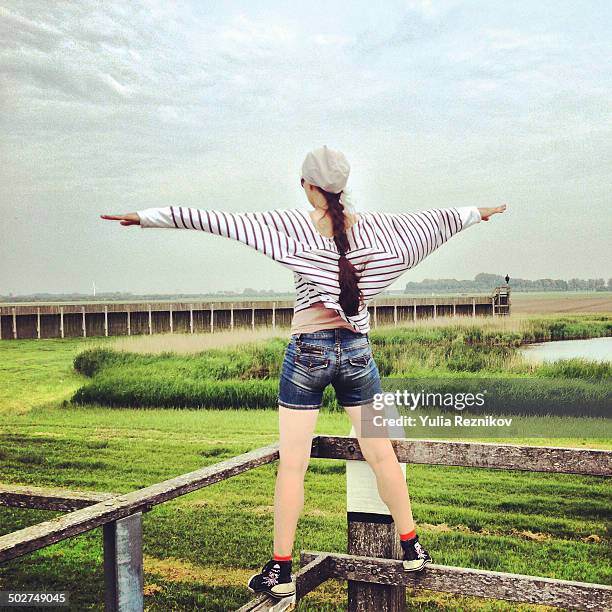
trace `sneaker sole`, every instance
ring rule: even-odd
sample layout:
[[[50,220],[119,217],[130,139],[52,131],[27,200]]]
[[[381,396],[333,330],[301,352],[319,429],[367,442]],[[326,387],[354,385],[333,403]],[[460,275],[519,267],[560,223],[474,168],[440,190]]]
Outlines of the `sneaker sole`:
[[[404,571],[422,571],[428,563],[429,564],[433,562],[430,560],[425,560],[421,566],[412,568],[409,568],[405,566],[405,560],[403,563],[403,567]]]
[[[295,596],[295,587],[292,592],[285,593],[281,594],[280,593],[276,593],[270,590],[255,591],[249,584],[252,579],[259,574],[255,573],[249,578],[247,582],[247,587],[249,591],[255,594],[259,594],[263,593],[275,599],[282,599],[286,597],[291,597]]]

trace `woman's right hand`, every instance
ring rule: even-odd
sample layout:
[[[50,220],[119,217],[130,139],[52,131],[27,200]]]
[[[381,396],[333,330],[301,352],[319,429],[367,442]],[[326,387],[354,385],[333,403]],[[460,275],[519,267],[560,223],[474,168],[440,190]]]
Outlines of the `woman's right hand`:
[[[506,203],[496,207],[490,207],[478,208],[481,216],[481,220],[488,221],[490,217],[494,214],[503,213],[506,209]]]
[[[140,218],[137,213],[133,212],[134,213],[129,213],[117,215],[100,215],[102,219],[111,220],[119,220],[121,225],[127,226],[132,225],[140,225]]]

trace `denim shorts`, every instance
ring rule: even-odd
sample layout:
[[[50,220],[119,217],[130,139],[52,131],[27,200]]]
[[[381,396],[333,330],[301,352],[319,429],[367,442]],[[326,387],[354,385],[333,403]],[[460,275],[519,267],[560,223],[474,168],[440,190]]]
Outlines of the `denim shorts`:
[[[281,371],[278,401],[279,405],[291,409],[319,409],[322,404],[323,393],[328,384],[333,385],[338,403],[344,407],[358,406],[372,402],[375,394],[382,392],[379,372],[373,356],[368,336],[345,328],[335,328],[306,333],[293,334],[286,349]]]

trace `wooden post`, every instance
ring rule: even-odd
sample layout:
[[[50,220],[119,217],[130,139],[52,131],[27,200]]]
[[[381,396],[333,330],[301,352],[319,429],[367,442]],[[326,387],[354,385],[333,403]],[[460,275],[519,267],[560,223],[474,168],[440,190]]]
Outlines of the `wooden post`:
[[[402,559],[402,549],[393,519],[387,507],[378,494],[375,474],[366,461],[346,460],[347,498],[348,554],[361,556],[378,557],[389,559]],[[402,587],[348,580],[348,612],[393,612],[406,609],[406,589]],[[396,406],[382,408],[384,418],[393,415],[400,416]],[[395,428],[402,431],[388,431],[389,437],[405,437],[404,427]],[[381,436],[382,432],[368,432],[364,429],[359,434]],[[405,479],[406,465],[402,462],[400,465]],[[355,428],[352,426],[350,436],[355,438]],[[369,427],[362,421],[361,427]]]
[[[433,319],[435,320],[437,317],[437,306],[435,302],[434,301],[433,308]]]
[[[37,339],[41,339],[41,318],[40,307],[37,307]]]
[[[106,304],[104,307],[104,328],[105,336],[108,336],[108,307]]]
[[[213,333],[214,331],[214,305],[212,302],[210,305],[210,332]]]
[[[413,321],[416,321],[417,319],[417,308],[416,299],[413,299]]]
[[[142,536],[142,512],[138,512],[122,519],[103,525],[104,560],[105,604],[105,612],[143,611],[144,607],[144,594]]]
[[[495,297],[494,295],[491,299],[492,307],[492,316],[494,316],[496,315],[495,304]]]
[[[456,316],[456,298],[453,302],[453,313],[452,315],[454,319]]]
[[[129,308],[128,308],[126,312],[127,312],[127,335],[130,336],[131,336],[131,316]]]
[[[16,313],[16,309],[14,306],[12,309],[12,328],[13,338],[17,340],[17,330]]]
[[[86,323],[85,308],[86,307],[82,306],[82,329],[83,337],[87,337],[86,330]]]
[[[251,312],[251,324],[252,330],[255,330],[255,309],[256,308],[252,307]]]
[[[377,307],[375,302],[373,303],[374,315],[374,326],[376,329],[377,325]]]
[[[194,332],[193,310],[193,304],[191,304],[190,307],[190,333],[193,334]]]
[[[148,331],[150,336],[152,333],[152,317],[151,306],[152,305],[148,304]]]
[[[61,338],[64,338],[64,315],[63,306],[60,306],[60,332]]]
[[[230,304],[230,329],[234,330],[234,315],[233,304],[234,303]]]
[[[398,322],[397,311],[397,301],[394,303],[393,312],[394,326],[397,326]]]
[[[472,301],[472,317],[475,318],[476,316],[476,307],[475,298],[473,298]]]
[[[173,311],[172,304],[170,304],[169,307],[169,315],[170,329],[170,333],[173,333]]]
[[[272,328],[273,330],[276,329],[276,302],[273,302],[272,305]]]

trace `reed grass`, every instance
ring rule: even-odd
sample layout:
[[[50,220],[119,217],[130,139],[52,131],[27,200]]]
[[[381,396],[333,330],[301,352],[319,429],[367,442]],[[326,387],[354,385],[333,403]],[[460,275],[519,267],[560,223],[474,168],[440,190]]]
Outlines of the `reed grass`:
[[[433,379],[438,386],[451,384],[454,379],[476,378],[521,379],[520,383],[500,387],[509,406],[521,407],[521,414],[541,414],[543,397],[554,398],[555,404],[547,407],[551,414],[575,414],[577,405],[585,405],[584,416],[604,416],[609,398],[612,363],[575,359],[546,364],[537,364],[524,359],[516,349],[526,342],[612,335],[612,317],[588,316],[525,318],[514,320],[506,318],[475,320],[438,319],[403,327],[390,327],[374,330],[370,336],[377,365],[382,377],[388,379]],[[220,340],[213,347],[211,334],[201,338],[185,337],[161,339],[127,339],[82,351],[74,360],[74,369],[92,379],[75,393],[72,399],[77,404],[103,404],[111,406],[142,407],[245,408],[276,407],[279,376],[287,341],[278,331],[265,330],[254,336],[239,331],[234,338],[228,333],[218,334]],[[329,386],[324,395],[324,405],[332,410],[340,409]]]

